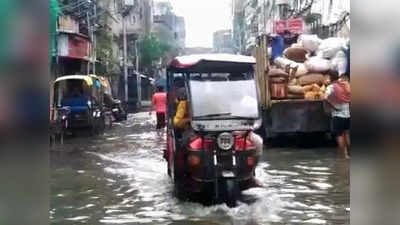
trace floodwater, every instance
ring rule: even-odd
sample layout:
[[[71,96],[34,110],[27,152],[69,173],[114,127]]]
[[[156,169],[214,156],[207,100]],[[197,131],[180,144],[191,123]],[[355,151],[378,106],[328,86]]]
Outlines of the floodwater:
[[[229,209],[225,204],[206,207],[197,203],[179,201],[173,195],[173,185],[167,174],[167,166],[162,156],[162,151],[165,145],[165,138],[154,130],[155,118],[147,113],[131,114],[127,121],[115,125],[101,137],[91,138],[71,138],[62,146],[55,147],[51,152],[51,184],[50,217],[52,224],[76,224],[103,225],[107,224],[182,225],[186,224],[197,225],[253,225],[276,224],[350,224],[349,167],[349,161],[336,159],[335,150],[330,147],[312,149],[287,147],[266,149],[256,172],[257,177],[264,186],[263,188],[255,188],[245,191],[237,207]]]

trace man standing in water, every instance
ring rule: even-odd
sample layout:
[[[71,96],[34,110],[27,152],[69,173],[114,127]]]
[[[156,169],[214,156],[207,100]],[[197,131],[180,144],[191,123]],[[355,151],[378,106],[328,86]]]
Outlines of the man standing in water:
[[[327,101],[332,107],[331,117],[331,130],[332,134],[336,136],[336,140],[338,145],[338,155],[344,158],[349,158],[350,144],[350,136],[349,132],[350,128],[350,86],[349,82],[344,79],[339,80],[338,72],[334,71],[330,71],[330,76],[331,84],[327,88],[326,92],[325,97]]]
[[[153,107],[156,112],[157,122],[156,129],[159,130],[165,127],[166,125],[166,115],[165,117],[166,112],[166,108],[167,96],[165,92],[164,93],[164,89],[162,86],[158,86],[160,87],[157,87],[157,91],[153,94],[152,101]]]

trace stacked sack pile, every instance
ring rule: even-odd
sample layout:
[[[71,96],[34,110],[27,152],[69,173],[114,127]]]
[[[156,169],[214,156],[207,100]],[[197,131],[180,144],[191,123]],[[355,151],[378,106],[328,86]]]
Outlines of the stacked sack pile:
[[[324,98],[326,88],[330,81],[327,72],[330,70],[334,70],[341,74],[345,73],[346,69],[347,61],[345,52],[346,48],[346,40],[341,38],[330,38],[322,40],[316,35],[301,35],[298,40],[299,41],[286,49],[281,56],[277,57],[273,60],[274,64],[271,70],[274,71],[279,68],[285,71],[288,77],[287,88],[288,92],[286,98],[291,99],[297,99],[318,100]]]

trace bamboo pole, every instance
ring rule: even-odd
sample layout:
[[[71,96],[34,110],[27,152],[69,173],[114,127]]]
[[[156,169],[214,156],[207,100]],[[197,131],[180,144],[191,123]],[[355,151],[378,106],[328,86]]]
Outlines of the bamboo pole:
[[[258,83],[258,87],[259,87],[261,101],[260,101],[262,109],[263,108],[266,106],[264,105],[265,99],[265,88],[263,82],[263,74],[261,69],[262,63],[261,55],[260,42],[257,41],[256,45],[252,52],[252,54],[256,59],[256,64],[255,68],[256,72],[256,78]]]
[[[265,76],[263,66],[264,68],[263,50],[263,46],[262,39],[260,39],[258,45],[258,53],[257,51],[258,57],[258,71],[260,79],[259,82],[262,89],[262,106],[265,110],[266,104],[265,106],[266,98],[266,91],[267,91],[265,87]]]
[[[263,56],[262,58],[264,59],[263,70],[264,77],[265,93],[265,104],[266,108],[270,108],[271,106],[271,98],[269,84],[269,75],[268,77],[269,71],[269,63],[268,44],[268,39],[267,35],[263,35],[262,40],[263,43],[262,43],[264,51],[263,52]]]

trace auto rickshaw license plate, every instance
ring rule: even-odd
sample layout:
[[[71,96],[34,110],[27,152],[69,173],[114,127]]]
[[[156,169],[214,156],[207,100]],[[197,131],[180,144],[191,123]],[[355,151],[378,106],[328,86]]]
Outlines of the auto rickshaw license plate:
[[[228,171],[224,170],[226,171],[222,171],[222,177],[231,178],[235,177],[234,173],[232,171]]]

